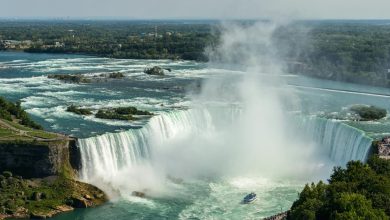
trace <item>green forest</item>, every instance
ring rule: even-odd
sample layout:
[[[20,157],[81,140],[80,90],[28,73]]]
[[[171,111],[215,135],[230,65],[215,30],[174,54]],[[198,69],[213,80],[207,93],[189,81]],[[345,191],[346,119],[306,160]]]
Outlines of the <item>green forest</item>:
[[[287,26],[280,28],[275,34],[275,41],[277,42],[279,54],[288,62],[290,71],[302,74],[326,79],[383,86],[390,86],[390,26],[384,23],[357,22],[335,22],[303,23]]]
[[[299,199],[293,203],[291,210],[288,215],[288,219],[295,220],[304,220],[318,219],[322,220],[333,219],[345,220],[350,219],[357,219],[384,220],[389,219],[390,213],[390,160],[381,159],[375,155],[368,160],[367,164],[357,161],[349,161],[346,168],[338,167],[335,168],[329,180],[329,185],[322,182],[316,184],[306,185],[299,195]]]
[[[31,45],[23,50],[30,52],[65,53],[77,53],[117,58],[146,59],[182,59],[203,61],[207,59],[203,53],[204,48],[215,39],[211,33],[211,25],[193,23],[191,24],[156,22],[106,21],[55,22],[43,21],[41,22],[8,22],[0,23],[0,40],[14,40],[21,41],[32,40]],[[0,48],[5,48],[4,43]]]

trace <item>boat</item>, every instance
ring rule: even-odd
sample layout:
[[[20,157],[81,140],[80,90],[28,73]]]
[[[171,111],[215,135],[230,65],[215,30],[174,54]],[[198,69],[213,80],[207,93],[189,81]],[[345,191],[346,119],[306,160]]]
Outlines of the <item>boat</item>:
[[[257,199],[257,195],[256,194],[252,192],[252,193],[249,194],[244,197],[243,202],[244,204],[248,204],[251,203]]]

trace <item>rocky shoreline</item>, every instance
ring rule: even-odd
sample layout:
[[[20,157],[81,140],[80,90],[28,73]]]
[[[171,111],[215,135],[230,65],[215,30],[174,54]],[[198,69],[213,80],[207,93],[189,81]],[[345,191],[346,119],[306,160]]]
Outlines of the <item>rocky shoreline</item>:
[[[12,176],[2,180],[0,189],[2,194],[0,197],[0,219],[15,218],[23,218],[44,219],[49,218],[61,213],[72,211],[77,208],[87,208],[97,206],[107,201],[106,195],[100,190],[94,186],[71,179],[69,179],[59,176],[54,176],[38,179],[29,179],[25,180],[20,177],[12,177]]]
[[[282,212],[269,217],[263,218],[263,220],[283,220],[287,219],[288,211],[284,211],[286,212]]]

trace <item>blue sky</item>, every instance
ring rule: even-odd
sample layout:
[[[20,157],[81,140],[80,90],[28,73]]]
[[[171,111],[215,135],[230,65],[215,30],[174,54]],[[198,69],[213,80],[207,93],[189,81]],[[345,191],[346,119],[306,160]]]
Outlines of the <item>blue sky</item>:
[[[91,17],[104,17],[138,19],[172,19],[179,18],[200,19],[204,18],[219,19],[236,19],[267,18],[274,17],[278,18],[319,19],[390,19],[390,0],[0,0],[0,17],[68,17],[72,18]]]

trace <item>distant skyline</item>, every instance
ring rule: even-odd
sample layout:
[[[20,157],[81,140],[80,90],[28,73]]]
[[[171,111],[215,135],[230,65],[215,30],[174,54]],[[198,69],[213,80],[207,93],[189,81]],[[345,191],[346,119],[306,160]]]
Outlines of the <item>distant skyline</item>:
[[[0,0],[0,18],[68,18],[72,19],[76,18],[125,19],[261,19],[265,18],[286,19],[294,18],[295,19],[390,19],[390,0],[369,0],[371,1],[355,0],[239,0],[168,0],[113,0],[107,1],[95,0]]]

